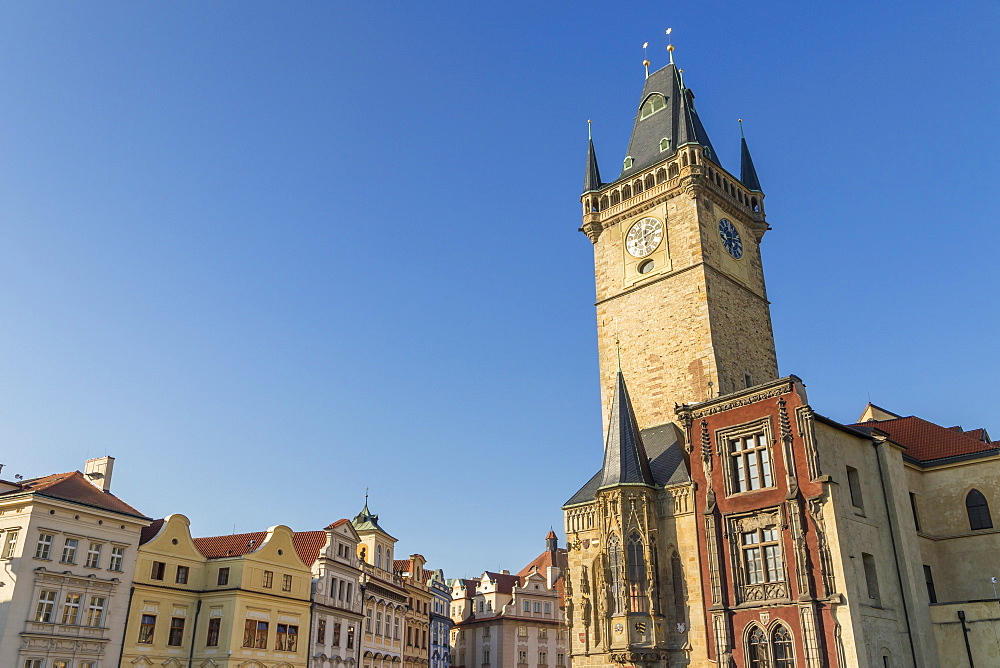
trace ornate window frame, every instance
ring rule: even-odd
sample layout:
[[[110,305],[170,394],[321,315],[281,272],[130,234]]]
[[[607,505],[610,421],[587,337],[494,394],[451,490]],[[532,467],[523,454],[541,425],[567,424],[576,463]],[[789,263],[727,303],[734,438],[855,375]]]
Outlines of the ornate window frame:
[[[760,622],[752,621],[747,625],[743,632],[743,644],[746,666],[764,666],[778,668],[783,668],[788,665],[796,666],[795,639],[791,624],[779,618],[772,620],[768,624],[763,612]],[[775,634],[781,627],[788,635],[789,641],[788,646],[791,652],[791,657],[781,657],[782,666],[778,666],[775,654]],[[751,637],[757,629],[763,634],[765,654],[762,661],[753,662],[751,655]],[[790,660],[791,664],[786,663]]]
[[[752,421],[718,430],[715,434],[716,444],[716,453],[720,460],[723,469],[725,490],[727,497],[758,492],[763,490],[774,489],[778,483],[774,465],[775,459],[774,454],[776,442],[771,416],[767,416]],[[736,472],[733,461],[734,457],[731,453],[731,443],[749,436],[763,436],[770,471],[771,485],[751,490],[740,491],[736,488],[735,481]]]
[[[730,549],[730,562],[733,566],[734,594],[738,605],[754,606],[779,601],[790,601],[788,562],[786,555],[784,535],[786,528],[783,506],[774,507],[726,517],[727,536]],[[743,534],[762,530],[772,527],[777,533],[777,545],[780,562],[780,579],[755,583],[749,583],[744,557]],[[766,559],[762,553],[761,558]]]

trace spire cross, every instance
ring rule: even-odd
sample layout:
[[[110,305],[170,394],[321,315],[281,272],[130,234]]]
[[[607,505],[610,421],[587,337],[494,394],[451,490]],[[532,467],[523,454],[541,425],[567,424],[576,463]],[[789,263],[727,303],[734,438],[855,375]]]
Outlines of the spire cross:
[[[365,496],[365,506],[367,506],[369,495],[369,489],[370,488],[366,487]]]

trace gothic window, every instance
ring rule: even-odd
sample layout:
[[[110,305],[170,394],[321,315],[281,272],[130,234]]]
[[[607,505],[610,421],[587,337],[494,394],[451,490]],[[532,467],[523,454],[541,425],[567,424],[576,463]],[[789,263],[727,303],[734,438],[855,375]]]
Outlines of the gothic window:
[[[747,662],[748,668],[768,668],[770,667],[767,637],[763,629],[758,626],[754,625],[752,630],[748,637],[747,644],[748,661]]]
[[[780,546],[778,540],[779,534],[777,529],[773,526],[742,533],[741,539],[745,580],[747,585],[754,585],[780,581],[784,580]]]
[[[647,190],[655,185],[655,178],[653,174],[648,174],[644,180],[644,186]]]
[[[611,193],[610,203],[612,206],[617,205],[621,200],[621,196],[617,190]]]
[[[633,533],[629,536],[627,550],[628,582],[630,612],[648,612],[648,601],[646,595],[646,567],[643,543],[638,533]]]
[[[655,178],[657,184],[663,183],[667,181],[667,174],[666,170],[661,168],[662,169],[657,170]]]
[[[608,554],[610,574],[610,587],[613,600],[614,614],[618,615],[623,613],[622,606],[622,592],[621,573],[622,559],[621,546],[617,535],[612,534],[608,541]]]
[[[679,168],[676,162],[670,165],[668,169],[668,173],[670,178],[674,178],[679,176]]]
[[[991,529],[993,526],[989,509],[988,503],[984,495],[978,489],[972,489],[968,494],[966,498],[966,506],[971,530]]]
[[[774,668],[794,668],[794,663],[793,648],[791,634],[785,626],[779,624],[771,631],[771,643],[773,652],[774,664]]]
[[[774,484],[769,449],[766,435],[761,432],[729,439],[729,448],[731,467],[731,492],[736,493],[750,491],[773,486]]]
[[[654,94],[650,95],[643,104],[640,111],[640,120],[644,120],[655,113],[665,108],[666,102],[664,96],[655,92]]]
[[[682,565],[681,560],[678,554],[674,552],[671,557],[671,574],[674,608],[675,622],[680,623],[684,622],[685,618],[685,601],[686,599]]]
[[[628,184],[622,188],[622,198],[627,199],[631,198],[632,194],[631,188]],[[627,168],[631,167],[631,157],[626,160],[627,165],[626,169]]]

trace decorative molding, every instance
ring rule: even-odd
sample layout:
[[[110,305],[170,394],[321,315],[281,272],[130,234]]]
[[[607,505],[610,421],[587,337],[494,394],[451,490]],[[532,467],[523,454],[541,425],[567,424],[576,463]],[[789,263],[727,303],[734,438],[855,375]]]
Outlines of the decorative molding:
[[[794,383],[799,380],[795,376],[778,380],[763,389],[754,391],[729,398],[720,398],[692,405],[675,406],[675,412],[683,420],[691,420],[709,416],[736,408],[742,407],[791,393],[794,389]]]
[[[811,598],[812,594],[811,580],[808,565],[808,551],[804,534],[804,530],[801,520],[802,509],[798,498],[786,500],[787,512],[795,557],[796,573],[796,581],[799,597],[807,596]]]
[[[730,519],[730,535],[754,531],[772,526],[781,526],[782,523],[779,511],[776,509],[770,512],[764,511],[758,511],[751,515]]]
[[[808,469],[808,473],[810,480],[815,480],[822,475],[820,463],[816,443],[814,421],[814,415],[810,406],[806,405],[796,409],[796,421],[799,433],[804,443]]]
[[[814,604],[808,603],[799,605],[800,621],[800,626],[805,654],[806,668],[822,668],[824,664],[821,648],[821,639],[817,631]]]
[[[830,548],[825,529],[824,510],[825,500],[821,497],[807,499],[807,507],[817,533],[817,542],[819,547],[821,572],[825,598],[836,594],[835,576]]]

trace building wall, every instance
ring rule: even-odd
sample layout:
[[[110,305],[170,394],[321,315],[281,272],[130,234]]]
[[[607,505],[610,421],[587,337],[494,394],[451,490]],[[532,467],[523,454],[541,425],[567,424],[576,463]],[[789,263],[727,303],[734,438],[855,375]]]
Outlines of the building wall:
[[[313,576],[313,599],[309,657],[311,666],[322,668],[358,661],[362,618],[362,597],[360,589],[360,570],[356,556],[359,537],[348,521],[326,527],[326,542],[312,566]]]
[[[117,665],[128,604],[129,584],[132,580],[140,531],[148,520],[36,495],[0,500],[0,550],[6,546],[8,536],[17,532],[17,542],[11,557],[0,560],[0,657],[1,666],[22,666],[26,659],[65,660],[77,667],[93,661],[95,666]],[[56,591],[51,622],[37,621],[38,601],[42,591]],[[102,621],[99,626],[89,626],[88,608],[94,596],[107,598]],[[82,596],[77,624],[62,624],[68,595]],[[49,559],[34,557],[41,533],[53,536]],[[72,563],[61,562],[65,539],[78,539],[79,545]],[[86,567],[87,552],[91,541],[102,546],[97,568]],[[110,569],[111,549],[114,545],[125,549],[120,572]]]

